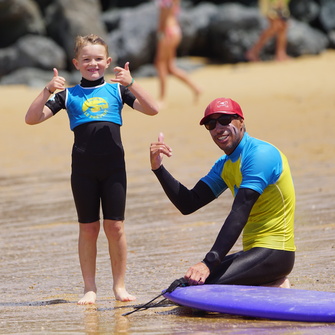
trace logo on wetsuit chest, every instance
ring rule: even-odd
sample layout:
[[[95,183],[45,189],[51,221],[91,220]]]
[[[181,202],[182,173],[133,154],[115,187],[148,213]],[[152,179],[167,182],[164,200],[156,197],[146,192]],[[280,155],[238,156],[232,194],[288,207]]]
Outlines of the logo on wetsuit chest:
[[[87,99],[83,104],[82,106],[82,110],[85,116],[92,119],[99,119],[103,117],[107,114],[108,110],[108,104],[106,100],[102,98],[98,97],[94,97],[94,98]]]

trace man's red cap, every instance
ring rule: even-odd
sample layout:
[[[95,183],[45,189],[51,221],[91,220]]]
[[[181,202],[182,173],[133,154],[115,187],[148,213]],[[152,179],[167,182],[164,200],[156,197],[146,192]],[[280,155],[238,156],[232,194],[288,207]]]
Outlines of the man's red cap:
[[[200,125],[203,125],[208,119],[212,114],[220,113],[221,114],[236,114],[243,118],[244,120],[244,116],[241,108],[239,104],[233,100],[229,98],[218,98],[214,100],[207,106],[204,115],[200,122]]]

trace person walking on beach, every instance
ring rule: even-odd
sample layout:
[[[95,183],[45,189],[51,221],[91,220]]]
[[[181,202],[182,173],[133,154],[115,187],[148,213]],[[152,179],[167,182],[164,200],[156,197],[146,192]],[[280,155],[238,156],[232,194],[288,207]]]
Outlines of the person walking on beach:
[[[224,222],[211,248],[202,260],[189,268],[184,277],[190,285],[209,284],[259,285],[289,288],[290,284],[287,276],[293,268],[295,256],[294,229],[295,192],[288,162],[283,153],[271,144],[250,136],[246,131],[243,112],[239,104],[232,99],[218,98],[209,104],[200,122],[209,132],[214,142],[225,154],[216,161],[207,175],[200,179],[192,189],[187,188],[172,176],[162,164],[163,156],[171,157],[173,151],[164,141],[163,133],[159,135],[158,141],[151,143],[150,150],[151,167],[172,203],[185,215],[193,212],[211,202],[229,188],[234,198],[231,210]],[[243,251],[228,254],[240,235],[243,230]]]
[[[74,134],[74,143],[72,153],[72,164],[71,185],[78,216],[79,226],[79,241],[78,245],[80,262],[84,283],[84,295],[77,304],[93,304],[96,300],[97,289],[95,280],[96,272],[97,243],[100,227],[100,202],[102,207],[104,231],[108,240],[113,278],[113,289],[116,299],[122,301],[131,301],[136,298],[127,292],[125,285],[125,280],[127,249],[124,227],[124,218],[126,195],[126,174],[123,148],[120,133],[122,122],[121,112],[124,103],[136,110],[148,115],[154,115],[158,113],[158,107],[155,101],[131,76],[128,63],[123,67],[114,67],[115,79],[111,79],[112,83],[107,83],[104,78],[105,73],[112,61],[108,54],[108,45],[98,36],[92,34],[85,36],[78,36],[76,40],[74,64],[75,68],[80,71],[82,78],[80,84],[70,88],[65,88],[65,79],[59,75],[57,69],[53,70],[54,74],[52,79],[32,103],[27,112],[25,119],[26,123],[32,125],[46,121],[62,109],[66,109],[70,123],[70,127]],[[57,89],[62,91],[54,94]]]
[[[200,87],[190,79],[185,71],[176,66],[176,59],[177,49],[182,39],[182,31],[178,21],[178,15],[180,11],[180,0],[157,0],[159,8],[159,16],[157,32],[157,44],[155,60],[155,66],[158,74],[160,86],[159,100],[162,106],[163,105],[166,97],[167,76],[171,74],[178,78],[191,88],[194,94],[196,102],[201,92]]]
[[[247,60],[252,61],[260,61],[259,55],[261,51],[265,45],[271,38],[276,37],[276,41],[275,60],[280,61],[286,60],[290,58],[287,54],[286,48],[287,46],[287,37],[288,21],[290,14],[288,5],[290,0],[259,0],[260,9],[263,15],[267,17],[269,25],[261,34],[257,42],[247,51],[246,56]]]

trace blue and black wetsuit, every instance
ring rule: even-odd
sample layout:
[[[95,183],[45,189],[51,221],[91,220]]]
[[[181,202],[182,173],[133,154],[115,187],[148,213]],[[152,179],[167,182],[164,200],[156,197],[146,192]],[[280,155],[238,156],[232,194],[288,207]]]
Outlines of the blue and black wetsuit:
[[[121,113],[124,103],[132,107],[136,98],[130,91],[120,84],[105,83],[104,78],[91,82],[83,78],[81,84],[65,90],[54,95],[45,105],[55,114],[62,109],[66,109],[70,120],[70,127],[74,134],[74,142],[72,152],[72,164],[71,185],[78,216],[78,222],[83,223],[90,223],[99,220],[101,203],[104,219],[117,220],[124,220],[126,193],[126,176],[124,156],[124,151],[120,134],[120,128],[122,124],[122,118]]]

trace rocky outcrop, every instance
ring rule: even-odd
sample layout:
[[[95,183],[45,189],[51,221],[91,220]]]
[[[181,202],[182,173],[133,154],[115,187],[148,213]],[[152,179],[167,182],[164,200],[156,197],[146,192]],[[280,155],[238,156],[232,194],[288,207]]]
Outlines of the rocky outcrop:
[[[123,66],[126,61],[130,62],[133,75],[155,75],[152,65],[156,46],[157,8],[153,0],[134,1],[139,5],[126,7],[131,1],[123,2],[118,7],[113,0],[41,0],[1,0],[0,5],[0,76],[0,84],[15,83],[20,77],[20,84],[36,85],[44,70],[51,77],[53,67],[57,67],[70,83],[74,75],[72,63],[75,36],[95,33],[101,36],[107,41],[114,64]],[[183,40],[178,51],[178,56],[202,56],[219,63],[232,63],[243,62],[245,52],[258,38],[260,33],[267,26],[267,20],[259,13],[256,0],[227,1],[214,1],[203,2],[182,0],[183,7],[180,16],[180,20],[183,32]],[[288,34],[288,53],[295,58],[307,54],[318,54],[326,49],[335,47],[335,0],[291,0],[291,16]],[[275,43],[271,41],[266,47],[261,55],[263,59],[272,59]],[[28,74],[36,78],[33,82],[28,79]]]

